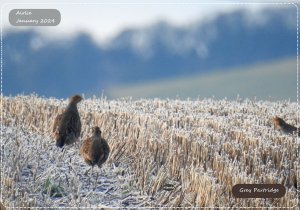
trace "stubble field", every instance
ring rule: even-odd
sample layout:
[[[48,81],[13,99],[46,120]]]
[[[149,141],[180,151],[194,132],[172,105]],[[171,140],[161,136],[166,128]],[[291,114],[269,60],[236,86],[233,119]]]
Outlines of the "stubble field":
[[[195,100],[174,100],[148,99],[132,100],[128,98],[116,100],[108,100],[102,97],[83,100],[78,106],[83,127],[80,142],[75,145],[66,147],[64,151],[56,147],[51,135],[53,118],[67,105],[67,101],[50,98],[43,98],[33,95],[23,96],[2,97],[1,140],[1,199],[4,206],[17,207],[23,206],[31,207],[160,207],[297,207],[298,198],[295,186],[300,173],[297,152],[299,145],[296,136],[283,134],[273,128],[271,119],[276,115],[285,118],[289,124],[297,125],[297,104],[287,101],[275,102],[238,99],[234,101],[209,99]],[[101,169],[95,167],[92,173],[78,153],[82,140],[91,134],[91,128],[96,125],[102,130],[103,137],[107,139],[111,149],[110,157]],[[287,192],[283,198],[271,199],[238,199],[233,196],[231,190],[234,185],[240,183],[283,183]]]

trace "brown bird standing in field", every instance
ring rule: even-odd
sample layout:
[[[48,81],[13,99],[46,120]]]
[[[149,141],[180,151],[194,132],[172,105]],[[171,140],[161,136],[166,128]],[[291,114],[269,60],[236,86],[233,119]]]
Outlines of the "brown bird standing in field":
[[[107,160],[110,152],[110,148],[106,140],[101,137],[101,132],[100,128],[97,126],[93,128],[93,132],[92,136],[84,140],[80,150],[80,153],[84,159],[87,164],[92,166],[92,174],[93,172],[93,166],[97,164],[100,169],[102,165],[106,160]],[[98,173],[97,176],[96,181],[98,177]]]
[[[286,134],[290,134],[297,133],[297,128],[285,122],[283,119],[276,116],[277,117],[274,117],[272,121],[273,121],[275,128],[282,131]],[[300,136],[300,132],[298,130],[298,136]]]
[[[103,163],[107,160],[110,152],[110,148],[106,140],[101,137],[101,132],[100,128],[97,126],[93,128],[93,132],[92,136],[84,140],[84,141],[80,150],[80,152],[86,163],[91,166],[98,165],[98,167],[101,167]]]
[[[65,144],[67,145],[71,144],[77,141],[80,135],[81,131],[81,123],[79,113],[77,108],[77,104],[83,99],[80,95],[74,95],[69,99],[69,103],[64,112],[56,117],[54,121],[53,128],[54,137],[56,141],[56,146],[60,147],[61,149]]]

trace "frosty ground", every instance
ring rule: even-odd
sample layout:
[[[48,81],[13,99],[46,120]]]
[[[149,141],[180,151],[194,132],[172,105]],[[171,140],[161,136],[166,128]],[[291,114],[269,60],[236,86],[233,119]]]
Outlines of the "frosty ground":
[[[78,207],[82,206],[93,207],[103,207],[108,206],[112,207],[123,206],[138,206],[149,199],[149,196],[143,196],[136,190],[129,186],[129,181],[133,182],[133,176],[128,170],[128,166],[124,163],[118,163],[106,164],[102,169],[93,169],[93,175],[82,159],[79,154],[79,145],[65,148],[64,151],[56,147],[52,139],[38,134],[27,132],[19,127],[3,127],[1,131],[3,136],[5,146],[2,154],[5,162],[3,181],[7,187],[3,192],[3,198],[6,204],[13,207],[27,206],[50,207]],[[96,182],[97,172],[98,177]]]
[[[206,99],[198,100],[174,100],[148,99],[132,100],[128,98],[116,100],[108,100],[104,98],[86,99],[78,105],[83,127],[81,142],[75,145],[66,147],[64,151],[57,148],[51,136],[52,122],[55,116],[61,113],[68,101],[51,98],[44,98],[30,95],[28,96],[2,97],[1,142],[1,156],[2,160],[1,181],[2,202],[7,206],[56,207],[175,207],[239,207],[243,206],[254,207],[262,206],[269,207],[291,207],[297,205],[297,196],[295,186],[297,174],[299,177],[297,150],[297,137],[274,130],[271,120],[275,115],[285,118],[289,124],[297,125],[297,104],[287,101],[274,102],[238,99],[234,101]],[[100,169],[95,167],[92,173],[79,154],[79,149],[82,139],[90,135],[91,128],[96,125],[100,127],[112,150],[107,163]],[[287,192],[285,197],[278,199],[237,199],[232,196],[231,189],[236,183],[280,183],[285,185]],[[96,183],[97,173],[99,177]]]

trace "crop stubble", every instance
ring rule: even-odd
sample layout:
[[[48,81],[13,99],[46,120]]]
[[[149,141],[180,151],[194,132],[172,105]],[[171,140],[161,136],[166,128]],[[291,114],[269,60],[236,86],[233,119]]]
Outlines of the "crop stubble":
[[[109,206],[162,206],[175,207],[179,206],[224,207],[239,207],[243,206],[256,207],[260,206],[271,207],[291,207],[297,205],[297,197],[294,185],[296,177],[300,175],[298,163],[297,150],[298,145],[296,136],[285,135],[275,131],[271,121],[272,117],[276,115],[284,117],[290,123],[296,125],[297,112],[297,104],[285,101],[277,102],[247,100],[238,100],[234,101],[206,99],[200,100],[175,100],[147,99],[133,100],[126,98],[115,100],[108,100],[102,97],[84,100],[79,106],[79,110],[82,121],[82,137],[87,136],[91,128],[96,125],[100,127],[104,136],[108,141],[113,151],[106,165],[112,166],[103,169],[110,177],[103,177],[101,181],[118,179],[120,170],[127,177],[119,182],[126,183],[127,194],[120,196],[117,192],[109,198],[104,199],[102,204]],[[82,186],[87,183],[82,171],[89,168],[74,160],[80,159],[78,149],[80,145],[73,147],[64,155],[70,158],[70,162],[67,166],[59,160],[60,155],[50,137],[53,118],[62,111],[67,102],[62,100],[42,98],[33,95],[29,96],[3,97],[3,129],[17,129],[23,132],[16,134],[15,138],[4,138],[1,146],[5,149],[3,163],[7,171],[17,171],[21,173],[2,174],[1,181],[4,190],[12,191],[12,186],[27,193],[22,194],[26,205],[40,205],[51,206],[56,199],[50,198],[44,198],[36,201],[27,194],[34,189],[36,193],[42,194],[40,189],[36,188],[31,184],[19,186],[21,174],[26,164],[24,157],[30,158],[29,153],[43,151],[53,154],[54,159],[50,168],[41,169],[36,166],[32,166],[33,180],[40,179],[34,175],[34,170],[40,170],[46,174],[53,174],[52,179],[59,180],[66,172],[65,179],[77,186]],[[232,186],[239,183],[283,183],[287,188],[287,193],[285,197],[278,199],[235,199],[231,192]],[[94,192],[89,190],[90,196],[80,190],[65,186],[66,193],[64,197],[72,201],[70,205],[95,205],[98,203],[92,198]],[[20,134],[30,133],[26,144],[30,144],[31,139],[39,139],[39,149],[30,145],[26,151],[19,146],[23,140]],[[41,153],[36,164],[42,165],[43,157]],[[134,198],[130,197],[131,193],[139,194]],[[109,183],[104,191],[110,189]],[[85,202],[75,203],[80,201],[85,198]],[[110,185],[115,188],[115,182]],[[104,203],[105,199],[112,201]]]

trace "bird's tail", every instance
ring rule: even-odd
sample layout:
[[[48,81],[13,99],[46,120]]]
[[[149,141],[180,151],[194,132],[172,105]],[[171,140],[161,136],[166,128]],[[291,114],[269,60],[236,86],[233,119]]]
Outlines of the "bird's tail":
[[[57,134],[55,137],[56,141],[56,146],[60,148],[62,148],[64,146],[65,142],[65,137],[66,136],[62,135]]]

